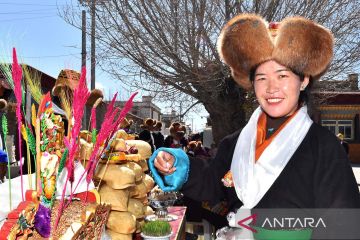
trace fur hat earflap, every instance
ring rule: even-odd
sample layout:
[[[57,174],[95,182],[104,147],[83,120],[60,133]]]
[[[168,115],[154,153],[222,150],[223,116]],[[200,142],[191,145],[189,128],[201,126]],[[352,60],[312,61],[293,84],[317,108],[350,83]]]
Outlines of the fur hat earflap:
[[[259,65],[269,60],[274,60],[296,72],[311,76],[316,79],[320,77],[326,70],[332,59],[334,42],[332,33],[327,29],[312,21],[301,17],[288,17],[278,24],[269,24],[260,16],[253,14],[240,14],[229,21],[222,30],[218,39],[217,45],[219,54],[222,60],[230,67],[234,80],[245,89],[249,89],[251,85],[249,78],[250,72]],[[276,25],[276,29],[272,28]]]

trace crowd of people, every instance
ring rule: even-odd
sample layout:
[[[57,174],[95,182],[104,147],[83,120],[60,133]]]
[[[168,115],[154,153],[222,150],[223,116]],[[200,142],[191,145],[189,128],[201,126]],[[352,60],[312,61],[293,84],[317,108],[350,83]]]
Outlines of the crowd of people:
[[[161,131],[163,126],[161,122],[150,118],[146,118],[140,126],[142,130],[138,136],[139,139],[145,141],[151,145],[152,152],[162,147],[171,148],[179,148],[185,151],[188,155],[192,157],[196,157],[206,159],[214,156],[213,155],[215,146],[211,148],[204,147],[202,143],[203,141],[201,133],[196,133],[188,134],[187,131],[186,126],[178,122],[174,122],[170,125],[169,130],[170,135],[164,136]]]

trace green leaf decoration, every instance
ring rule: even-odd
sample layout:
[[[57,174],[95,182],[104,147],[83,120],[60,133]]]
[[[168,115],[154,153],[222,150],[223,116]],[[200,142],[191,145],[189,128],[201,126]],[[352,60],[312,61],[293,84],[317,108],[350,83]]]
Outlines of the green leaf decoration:
[[[36,156],[36,141],[34,136],[32,132],[28,126],[26,126],[26,130],[28,138],[28,142],[31,154],[34,156]]]
[[[5,140],[8,133],[8,126],[7,119],[5,114],[3,114],[2,119],[2,129],[4,136]]]
[[[58,170],[58,174],[60,174],[63,169],[65,165],[66,160],[68,153],[68,149],[66,148],[62,156],[60,161]]]
[[[97,129],[93,129],[92,132],[92,143],[95,144],[97,136]]]

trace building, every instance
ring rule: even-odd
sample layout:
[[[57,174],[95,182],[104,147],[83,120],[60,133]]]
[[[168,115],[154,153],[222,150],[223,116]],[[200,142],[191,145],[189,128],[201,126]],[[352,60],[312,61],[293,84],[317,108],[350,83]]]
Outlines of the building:
[[[325,91],[318,91],[314,94],[319,98],[325,99],[322,104],[318,106],[313,116],[314,121],[326,127],[336,135],[341,132],[344,136],[344,138],[349,144],[349,158],[354,163],[360,163],[360,92],[358,84],[358,74],[350,74],[347,80],[339,81],[326,82],[319,83],[323,85],[321,89],[325,89]],[[338,90],[328,91],[324,84],[335,86]]]
[[[180,122],[180,117],[178,113],[177,115],[177,113],[174,109],[170,112],[172,113],[164,114],[162,116],[162,121],[165,127],[165,128],[169,128],[171,125],[171,123],[176,122]]]

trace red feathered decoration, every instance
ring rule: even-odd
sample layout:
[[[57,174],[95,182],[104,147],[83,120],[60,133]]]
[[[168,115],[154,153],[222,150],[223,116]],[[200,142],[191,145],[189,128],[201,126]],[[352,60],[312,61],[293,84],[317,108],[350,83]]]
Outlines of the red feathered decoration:
[[[12,72],[12,76],[14,84],[14,92],[16,99],[17,103],[16,108],[16,114],[18,125],[18,137],[19,139],[18,144],[18,148],[20,160],[20,165],[21,185],[21,191],[22,201],[24,201],[23,181],[22,160],[22,149],[21,144],[22,140],[21,137],[22,113],[21,115],[22,94],[21,84],[22,76],[22,69],[18,62],[15,48],[13,48],[13,55]]]

